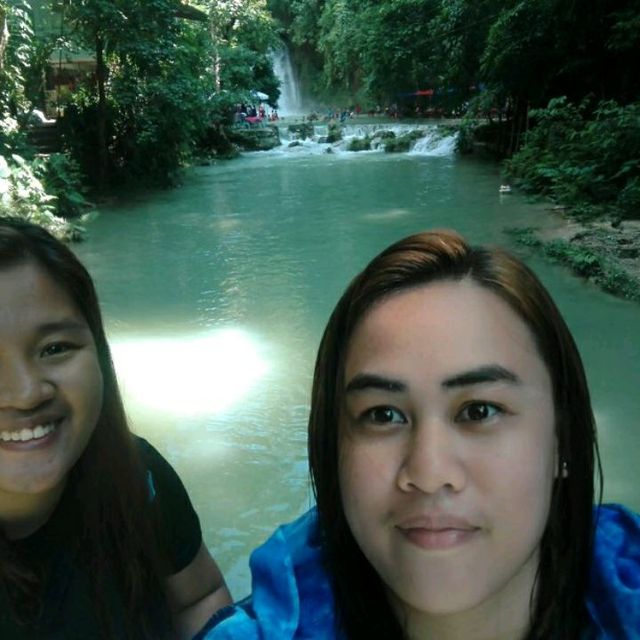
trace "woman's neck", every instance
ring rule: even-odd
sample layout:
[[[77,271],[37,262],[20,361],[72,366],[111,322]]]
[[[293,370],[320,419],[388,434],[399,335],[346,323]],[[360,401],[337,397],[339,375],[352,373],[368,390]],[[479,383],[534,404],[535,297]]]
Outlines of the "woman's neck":
[[[0,491],[0,527],[8,539],[15,540],[27,537],[36,531],[46,523],[58,504],[66,484],[62,483],[43,493],[33,494],[19,494]]]

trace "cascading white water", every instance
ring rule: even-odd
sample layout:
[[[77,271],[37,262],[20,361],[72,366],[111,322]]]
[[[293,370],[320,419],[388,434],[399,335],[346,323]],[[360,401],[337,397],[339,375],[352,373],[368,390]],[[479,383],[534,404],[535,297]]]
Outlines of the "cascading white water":
[[[272,58],[275,76],[281,81],[280,90],[281,94],[278,103],[278,113],[282,116],[300,115],[304,113],[301,89],[293,66],[288,48],[285,47],[272,53]]]
[[[317,154],[330,153],[342,155],[354,155],[370,153],[380,153],[384,151],[384,138],[376,138],[376,134],[384,131],[399,137],[417,130],[423,132],[423,136],[415,140],[408,152],[410,155],[429,156],[454,156],[457,137],[456,133],[443,132],[437,125],[424,125],[383,123],[385,124],[347,124],[342,127],[342,139],[334,143],[327,143],[326,138],[329,129],[326,124],[313,124],[313,135],[308,138],[302,138],[295,132],[291,132],[285,127],[280,128],[282,145],[271,152],[265,152],[280,155],[298,156],[302,154]],[[349,142],[366,137],[371,139],[371,147],[369,151],[349,151]]]

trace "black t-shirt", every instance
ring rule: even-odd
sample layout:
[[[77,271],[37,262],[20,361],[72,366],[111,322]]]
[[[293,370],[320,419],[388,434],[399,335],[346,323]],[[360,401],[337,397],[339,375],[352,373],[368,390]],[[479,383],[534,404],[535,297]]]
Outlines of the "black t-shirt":
[[[36,626],[28,627],[17,625],[10,617],[6,595],[0,591],[0,640],[91,640],[100,636],[91,596],[91,578],[74,559],[74,543],[79,533],[79,510],[74,491],[66,490],[50,519],[31,536],[14,542],[19,554],[35,561],[34,565],[43,566],[47,580],[43,610]],[[171,566],[171,574],[177,573],[190,564],[201,546],[202,538],[199,521],[181,481],[167,461],[144,439],[136,437],[136,443],[147,472],[150,499],[158,503],[163,530],[158,538],[167,546],[163,550]],[[104,595],[110,612],[116,637],[124,637],[121,599],[113,583],[107,583],[107,591]]]

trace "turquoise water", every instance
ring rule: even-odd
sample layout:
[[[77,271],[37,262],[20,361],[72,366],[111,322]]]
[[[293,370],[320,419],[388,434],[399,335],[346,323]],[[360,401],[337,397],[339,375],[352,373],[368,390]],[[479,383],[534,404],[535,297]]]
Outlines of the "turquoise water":
[[[561,222],[540,204],[530,204],[519,194],[499,195],[500,171],[494,164],[456,157],[444,147],[414,155],[324,153],[317,146],[252,154],[231,162],[190,170],[181,189],[130,194],[125,203],[104,208],[90,227],[90,239],[76,249],[96,280],[133,429],[153,442],[178,470],[201,517],[205,539],[221,565],[237,598],[249,591],[248,554],[279,523],[294,518],[311,504],[306,457],[306,418],[315,351],[330,311],[351,277],[382,247],[409,233],[433,227],[455,228],[474,241],[509,245],[535,269],[556,298],[575,335],[586,364],[598,420],[606,483],[606,497],[640,508],[637,470],[640,466],[640,305],[617,300],[522,248],[514,247],[503,229],[508,226],[554,226]]]

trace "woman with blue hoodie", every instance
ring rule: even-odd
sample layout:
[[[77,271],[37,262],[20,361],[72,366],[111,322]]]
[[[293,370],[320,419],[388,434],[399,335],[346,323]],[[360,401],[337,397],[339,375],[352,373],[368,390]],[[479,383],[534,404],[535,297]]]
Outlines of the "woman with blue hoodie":
[[[619,505],[594,506],[594,472],[600,468],[594,419],[583,366],[573,338],[549,294],[526,266],[500,249],[470,246],[453,231],[414,234],[384,250],[353,280],[333,312],[321,342],[315,370],[309,426],[309,456],[317,506],[293,524],[282,527],[252,555],[253,593],[249,599],[216,615],[202,636],[209,640],[367,639],[438,640],[631,640],[640,638],[640,518]]]

